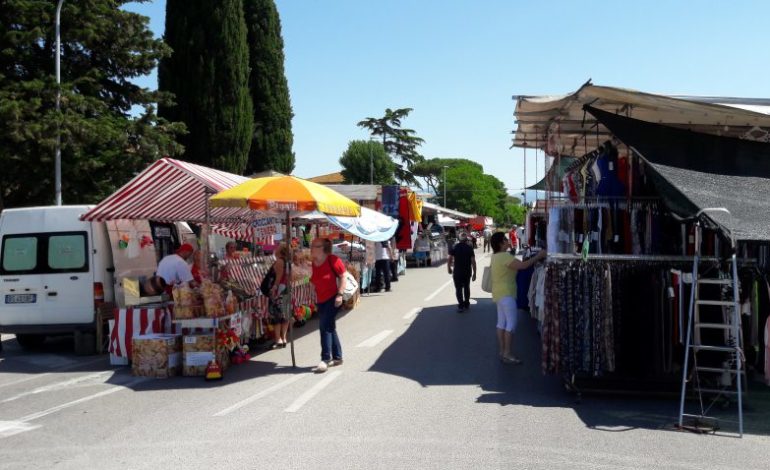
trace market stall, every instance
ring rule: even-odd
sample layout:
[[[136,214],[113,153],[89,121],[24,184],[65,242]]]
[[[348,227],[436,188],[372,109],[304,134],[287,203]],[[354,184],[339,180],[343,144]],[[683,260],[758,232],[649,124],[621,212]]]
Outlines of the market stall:
[[[726,279],[733,278],[725,261],[731,258],[731,241],[736,239],[739,256],[740,303],[757,295],[766,284],[770,234],[766,231],[769,151],[766,137],[770,124],[769,115],[721,104],[649,94],[588,84],[573,94],[559,97],[519,97],[516,108],[517,128],[513,146],[541,150],[549,168],[542,185],[549,198],[538,206],[537,226],[544,228],[550,260],[536,269],[529,290],[531,311],[542,327],[543,371],[563,375],[575,389],[680,392],[692,289],[693,255],[698,251],[702,268]],[[767,347],[754,328],[743,324],[747,367],[766,374],[761,352]],[[745,308],[752,325],[766,324],[770,303],[761,298]],[[729,208],[730,218],[719,213],[706,213],[696,220],[689,218],[702,210],[713,206]],[[695,223],[703,225],[702,238],[695,237]]]
[[[226,230],[254,220],[256,214],[253,210],[228,207],[208,207],[207,200],[210,195],[250,180],[244,177],[164,157],[154,163],[128,183],[83,216],[82,220],[147,220],[160,225],[184,221],[197,225],[203,256],[196,263],[204,279],[211,280],[208,290],[187,292],[183,304],[166,298],[141,296],[142,279],[126,275],[117,277],[116,281],[120,287],[133,286],[133,305],[115,309],[110,335],[110,355],[116,363],[124,363],[132,358],[134,340],[144,344],[138,357],[143,361],[153,358],[144,352],[158,350],[157,358],[166,358],[154,366],[138,364],[135,372],[151,375],[156,368],[167,375],[188,371],[200,373],[201,369],[184,367],[191,361],[202,361],[204,357],[218,357],[220,365],[227,366],[222,357],[245,357],[245,348],[241,343],[250,331],[259,333],[267,308],[267,301],[258,288],[264,269],[257,268],[272,264],[272,257],[255,256],[243,259],[239,269],[234,269],[227,284],[218,284],[218,261],[208,256],[208,234],[213,223]],[[293,284],[294,299],[312,304],[311,287],[306,279]],[[138,246],[138,258],[145,251],[155,251],[151,243],[146,246]],[[119,236],[114,250],[120,249],[125,241]],[[178,364],[169,358],[180,357]],[[199,341],[194,335],[207,336]],[[172,335],[171,339],[161,335]],[[170,345],[163,346],[168,339]],[[170,359],[175,365],[169,366]]]

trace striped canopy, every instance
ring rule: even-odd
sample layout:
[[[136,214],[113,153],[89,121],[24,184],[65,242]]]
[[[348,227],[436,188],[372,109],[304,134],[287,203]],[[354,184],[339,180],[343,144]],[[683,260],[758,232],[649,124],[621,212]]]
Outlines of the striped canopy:
[[[205,222],[205,210],[206,198],[220,191],[236,186],[249,180],[249,178],[169,158],[162,158],[151,165],[129,182],[81,217],[82,220],[102,221],[118,219],[145,219],[170,222],[177,221],[185,221],[199,223]],[[252,219],[248,209],[228,207],[211,208],[210,221],[216,223],[225,223]]]
[[[325,186],[292,176],[275,176],[252,179],[237,186],[220,192],[211,198],[211,207],[248,208],[254,210],[275,212],[280,211],[310,211],[317,210],[329,215],[349,216],[356,217],[360,215],[360,206],[352,200]]]

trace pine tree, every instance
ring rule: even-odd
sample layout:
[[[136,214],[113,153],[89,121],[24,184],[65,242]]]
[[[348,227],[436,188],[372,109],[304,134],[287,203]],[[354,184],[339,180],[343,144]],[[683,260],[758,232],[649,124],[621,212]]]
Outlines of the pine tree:
[[[243,0],[247,28],[251,70],[249,85],[254,110],[254,131],[246,170],[247,174],[271,169],[285,173],[291,173],[295,165],[295,157],[292,151],[293,139],[291,120],[293,116],[288,85],[284,70],[284,57],[280,18],[273,0]]]
[[[57,87],[55,77],[55,1],[3,0],[0,4],[0,123],[0,207],[53,204],[54,200],[54,159],[57,133],[61,132],[62,198],[65,204],[99,202],[151,162],[165,155],[174,156],[182,150],[175,141],[175,134],[184,131],[184,125],[157,118],[153,104],[166,101],[167,96],[138,86],[129,80],[134,77],[149,74],[169,49],[148,29],[148,18],[120,9],[128,1],[98,0],[65,2],[61,14],[61,110],[57,113],[55,105]],[[133,118],[131,112],[136,105],[144,111]]]
[[[181,140],[186,149],[184,156],[185,160],[239,174],[245,170],[253,129],[252,106],[248,91],[249,66],[245,24],[241,0],[196,1],[182,0],[168,0],[166,6],[165,42],[173,49],[172,55],[161,62],[158,73],[160,90],[174,94],[176,106],[162,106],[158,112],[166,118],[185,122],[190,133]]]

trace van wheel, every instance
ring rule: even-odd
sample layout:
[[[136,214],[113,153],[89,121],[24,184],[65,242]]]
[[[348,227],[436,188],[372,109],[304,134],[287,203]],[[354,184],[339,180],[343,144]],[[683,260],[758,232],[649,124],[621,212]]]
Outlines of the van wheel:
[[[88,355],[92,355],[96,353],[96,341],[94,332],[86,331],[74,331],[74,350],[75,354],[81,356]]]
[[[40,348],[45,340],[45,335],[31,334],[17,334],[16,337],[17,341],[23,349],[28,350],[32,350]]]

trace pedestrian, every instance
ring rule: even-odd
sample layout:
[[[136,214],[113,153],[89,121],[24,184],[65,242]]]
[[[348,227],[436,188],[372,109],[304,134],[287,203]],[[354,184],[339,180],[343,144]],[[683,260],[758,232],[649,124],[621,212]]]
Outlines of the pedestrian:
[[[286,274],[286,261],[289,257],[289,251],[286,244],[283,242],[275,252],[275,261],[272,267],[275,273],[275,281],[272,286],[268,300],[269,323],[273,326],[274,332],[274,343],[271,349],[285,348],[287,343],[287,334],[289,325],[288,321],[288,317],[284,311],[284,294],[289,284]]]
[[[391,272],[390,273],[390,282],[398,282],[398,264],[400,259],[400,255],[399,251],[396,247],[397,245],[396,238],[394,237],[390,240],[391,252],[390,262],[389,264]]]
[[[346,269],[342,259],[332,254],[332,242],[326,238],[317,238],[311,241],[312,272],[311,281],[315,287],[321,347],[321,361],[313,371],[320,373],[325,372],[329,366],[337,366],[343,364],[342,349],[336,329],[336,316],[343,302],[343,294],[345,287],[345,277]]]
[[[513,337],[517,324],[516,289],[516,271],[526,269],[546,256],[546,251],[542,250],[536,255],[526,261],[522,261],[506,250],[510,242],[506,238],[505,233],[499,232],[492,235],[491,240],[491,245],[493,253],[490,265],[492,289],[492,297],[497,306],[497,328],[498,356],[502,362],[512,364],[521,364],[521,360],[510,354]]]
[[[390,241],[388,240],[375,244],[375,277],[376,291],[378,291],[384,287],[386,292],[391,291],[391,269],[390,262],[393,256],[393,251],[390,245]]]
[[[511,229],[509,233],[510,247],[511,248],[513,253],[516,254],[519,248],[519,240],[518,236],[517,225],[514,224]]]
[[[449,255],[447,263],[449,274],[453,275],[453,279],[455,287],[458,304],[458,312],[462,312],[470,308],[470,284],[471,280],[475,281],[476,277],[476,268],[475,253],[468,240],[468,235],[463,231],[458,234],[458,241],[449,251]]]
[[[490,241],[493,233],[490,227],[486,226],[483,231],[483,252],[485,253],[492,250],[491,249]]]

